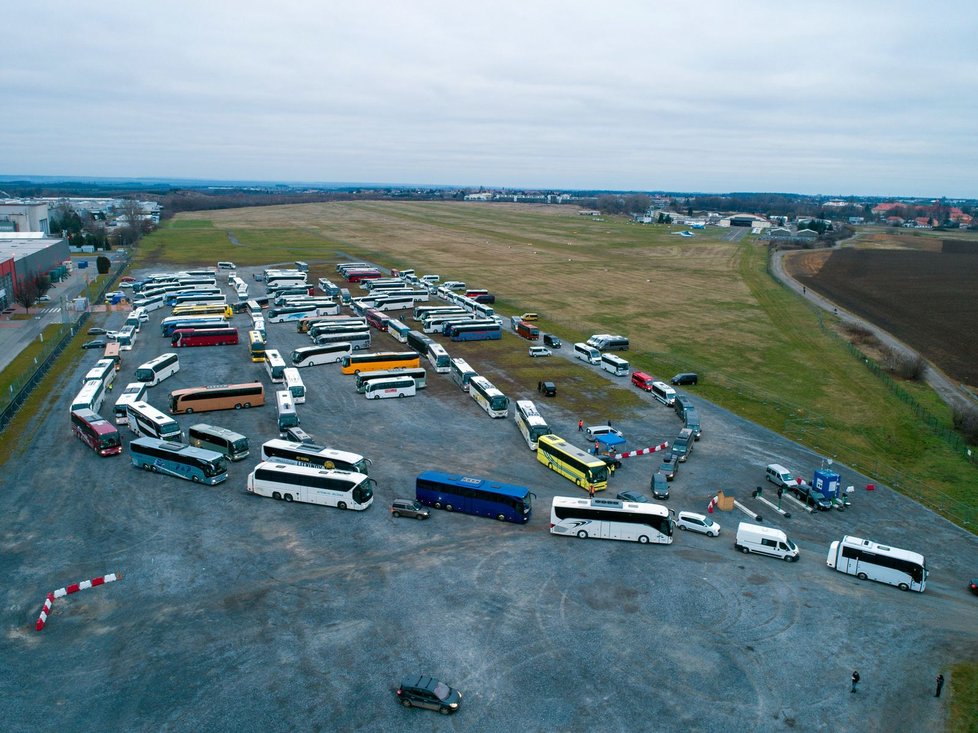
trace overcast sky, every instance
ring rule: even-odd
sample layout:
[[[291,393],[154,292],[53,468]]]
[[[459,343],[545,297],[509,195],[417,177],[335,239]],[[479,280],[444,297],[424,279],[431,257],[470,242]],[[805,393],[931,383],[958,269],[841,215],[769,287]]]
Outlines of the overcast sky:
[[[163,3],[46,1],[12,3],[2,11],[4,31],[0,53],[0,174],[406,183],[632,190],[742,191],[978,197],[978,10],[969,2],[618,1],[358,2],[178,0]]]

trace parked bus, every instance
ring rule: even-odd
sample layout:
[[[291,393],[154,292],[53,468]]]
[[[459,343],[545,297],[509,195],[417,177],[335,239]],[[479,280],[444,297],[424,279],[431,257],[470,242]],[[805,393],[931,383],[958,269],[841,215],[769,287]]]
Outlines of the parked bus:
[[[248,437],[224,428],[204,423],[199,423],[188,427],[188,442],[195,447],[214,451],[222,454],[230,461],[241,461],[250,454]]]
[[[888,546],[851,536],[844,536],[841,541],[832,541],[827,556],[827,566],[841,572],[854,575],[861,580],[872,580],[896,586],[904,591],[911,590],[921,592],[925,590],[928,571],[924,556],[918,553]]]
[[[583,538],[594,538],[636,541],[640,543],[671,544],[673,540],[673,522],[666,507],[657,504],[629,502],[600,498],[582,498],[554,496],[552,503],[550,524],[552,533]]]
[[[287,429],[299,426],[300,422],[291,393],[287,390],[276,391],[277,423],[280,435],[284,436]]]
[[[82,379],[82,383],[91,380],[97,380],[102,381],[106,388],[110,390],[114,381],[116,373],[115,363],[110,359],[98,359],[95,366],[90,369]]]
[[[294,403],[299,404],[306,402],[306,389],[302,379],[297,368],[293,367],[287,367],[284,371],[284,384],[291,395]]]
[[[401,343],[407,343],[407,335],[411,328],[398,319],[391,318],[387,323],[387,330],[389,334]]]
[[[248,314],[253,316],[260,315],[262,308],[260,302],[256,299],[251,299],[246,301],[245,306],[245,310]],[[266,301],[266,307],[267,305],[267,299]]]
[[[77,437],[90,448],[101,456],[119,455],[122,451],[121,437],[115,426],[95,412],[86,408],[81,408],[70,412],[72,431]]]
[[[370,352],[362,354],[352,354],[345,356],[341,359],[341,373],[346,374],[356,374],[362,371],[377,371],[401,368],[416,368],[420,366],[420,355],[415,352]]]
[[[181,316],[164,318],[161,322],[161,336],[171,338],[174,331],[181,328],[189,328],[220,327],[227,326],[227,319],[221,315],[212,315],[208,316]]]
[[[337,342],[314,346],[300,347],[292,351],[290,357],[293,366],[298,368],[339,362],[345,356],[349,355],[352,351],[352,345],[348,342]]]
[[[475,317],[471,314],[466,314],[465,316],[453,318],[445,321],[442,325],[440,331],[443,335],[451,337],[453,329],[457,327],[473,327],[477,326],[491,329],[495,329],[499,327],[498,322],[492,319],[484,319]]]
[[[297,333],[311,333],[314,328],[321,325],[325,326],[334,325],[354,325],[367,326],[366,318],[344,315],[337,315],[333,316],[317,316],[300,320],[297,324]]]
[[[180,389],[172,391],[169,396],[169,410],[171,414],[191,414],[197,412],[249,408],[263,405],[265,401],[264,388],[261,382],[214,385]]]
[[[389,398],[415,396],[416,392],[415,380],[411,377],[406,375],[396,375],[368,380],[365,384],[364,394],[367,399],[384,399]]]
[[[380,331],[387,331],[390,317],[376,308],[367,308],[364,312],[364,314],[367,324]]]
[[[368,279],[377,279],[383,276],[380,271],[371,269],[366,269],[362,270],[349,270],[345,278],[351,283],[358,283]]]
[[[365,330],[358,332],[346,332],[322,333],[316,337],[316,344],[320,346],[342,344],[348,346],[350,351],[364,350],[370,348],[372,341],[372,337],[370,332]]]
[[[119,333],[116,340],[119,346],[120,351],[131,351],[135,342],[137,333],[139,329],[133,326],[125,326]]]
[[[135,467],[209,485],[215,485],[227,479],[228,461],[222,453],[176,442],[147,437],[132,440],[129,445],[132,462]]]
[[[615,355],[607,353],[602,353],[601,358],[600,365],[602,369],[616,376],[628,376],[630,367],[629,362]]]
[[[217,264],[217,268],[221,270],[235,270],[236,266],[233,262],[227,261],[219,261]]]
[[[179,425],[176,421],[146,402],[141,401],[132,403],[127,406],[128,422],[131,430],[138,435],[146,437],[157,438],[161,440],[174,440],[179,442],[182,438],[182,432]]]
[[[452,358],[450,361],[450,375],[453,381],[459,386],[462,391],[466,392],[470,392],[470,381],[472,377],[478,376],[476,372],[461,358]]]
[[[466,322],[471,320],[471,314],[435,314],[422,320],[420,331],[425,334],[439,333],[443,333],[448,325],[461,322]]]
[[[491,418],[504,418],[508,416],[509,399],[485,378],[481,376],[472,376],[469,381],[469,394],[485,411]]]
[[[337,303],[331,303],[333,304],[286,306],[270,308],[265,319],[271,323],[279,323],[299,321],[304,318],[336,314],[340,311]]]
[[[122,393],[116,401],[114,407],[114,420],[116,424],[123,424],[128,425],[128,419],[127,408],[130,403],[144,401],[147,390],[147,385],[143,382],[134,382],[127,384]]]
[[[365,393],[367,385],[370,381],[377,379],[384,379],[399,376],[409,376],[413,378],[415,382],[415,389],[418,390],[425,388],[427,384],[427,374],[424,368],[420,367],[415,369],[401,369],[366,372],[361,372],[356,375],[356,389],[358,393]]]
[[[589,364],[600,364],[601,358],[601,354],[597,349],[582,342],[574,343],[573,351],[575,358],[582,360]]]
[[[318,283],[319,287],[326,295],[335,296],[339,294],[339,287],[326,278],[319,278]]]
[[[433,343],[428,346],[426,357],[429,362],[437,373],[444,373],[446,374],[450,372],[450,356],[441,344]]]
[[[468,298],[473,299],[478,295],[489,294],[489,291],[485,289],[479,289],[471,288],[464,290],[464,296]]]
[[[351,471],[365,474],[369,473],[370,460],[358,454],[329,448],[311,443],[301,443],[278,439],[272,439],[263,444],[261,450],[261,460],[304,466]]]
[[[435,314],[466,314],[466,309],[456,305],[447,306],[441,306],[433,305],[431,306],[415,306],[412,316],[415,321],[423,321],[426,316],[431,316]]]
[[[375,298],[373,308],[379,311],[387,312],[412,309],[414,307],[415,299],[413,295],[405,293],[403,294],[399,293],[397,294],[385,295]]]
[[[491,306],[474,300],[470,307],[470,310],[481,317],[488,318],[495,316],[495,311]]]
[[[517,321],[515,330],[518,335],[528,340],[535,341],[540,339],[540,332],[539,328],[521,319]]]
[[[249,332],[249,350],[251,361],[258,363],[265,362],[266,340],[258,330],[253,330]]]
[[[261,462],[247,478],[247,491],[254,494],[292,502],[297,501],[360,511],[369,507],[373,501],[374,480],[363,474],[354,472],[267,462]]]
[[[599,491],[607,488],[609,473],[609,467],[603,460],[580,449],[554,434],[538,437],[537,458],[539,462],[586,490],[592,489]]]
[[[532,450],[537,450],[540,436],[551,434],[551,431],[545,420],[540,414],[533,402],[529,400],[519,400],[515,402],[514,419],[528,446]]]
[[[165,304],[171,306],[190,304],[226,303],[226,297],[219,289],[215,288],[214,289],[183,291],[167,294]]]
[[[219,304],[199,305],[177,305],[172,310],[171,316],[182,316],[213,315],[222,316],[226,319],[230,319],[233,315],[233,308],[229,305],[223,305]]]
[[[266,348],[265,357],[265,364],[266,370],[270,379],[273,383],[284,383],[284,370],[286,366],[285,362],[278,350]]]
[[[135,378],[138,381],[145,382],[149,386],[155,386],[178,371],[180,367],[178,355],[174,353],[164,353],[145,363],[136,369]]]
[[[164,300],[165,296],[163,292],[158,292],[154,294],[146,294],[145,296],[135,300],[131,303],[133,308],[139,308],[148,313],[160,309],[164,307]]]
[[[335,268],[338,273],[345,275],[346,271],[352,269],[363,269],[371,267],[370,263],[364,262],[347,262],[345,263],[338,263]]]
[[[502,327],[497,323],[492,324],[486,323],[480,324],[453,324],[449,330],[449,337],[452,342],[486,340],[499,340],[502,336]]]
[[[451,512],[458,512],[518,523],[527,523],[531,517],[533,495],[527,487],[480,478],[428,470],[418,475],[416,481],[416,499],[422,504]]]
[[[71,403],[70,410],[75,411],[82,409],[88,409],[94,412],[98,413],[101,408],[104,399],[105,389],[104,383],[100,380],[95,379],[84,382],[80,390]]]
[[[330,335],[369,332],[369,326],[363,323],[351,323],[347,324],[316,324],[309,333],[310,341],[317,342],[320,337],[324,335]]]
[[[428,347],[432,344],[436,343],[433,339],[417,330],[411,330],[407,335],[407,345],[422,355],[427,355]]]
[[[103,360],[108,360],[112,362],[114,366],[114,371],[117,372],[121,370],[121,359],[120,344],[116,341],[106,343],[106,345],[103,353]]]
[[[266,270],[264,274],[264,280],[268,291],[289,287],[307,286],[307,278],[306,273],[300,272],[293,270]]]
[[[227,327],[223,328],[202,328],[180,329],[175,330],[171,337],[171,346],[177,348],[199,346],[234,345],[238,344],[238,332],[236,328]]]

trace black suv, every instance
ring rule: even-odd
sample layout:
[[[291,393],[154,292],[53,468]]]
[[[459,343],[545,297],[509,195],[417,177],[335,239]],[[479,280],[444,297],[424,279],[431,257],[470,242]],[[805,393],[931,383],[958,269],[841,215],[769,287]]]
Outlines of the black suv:
[[[673,405],[676,414],[682,419],[687,410],[693,409],[693,404],[691,398],[687,395],[683,393],[677,393]]]
[[[403,680],[396,691],[396,695],[403,706],[408,707],[418,707],[436,710],[445,715],[456,712],[459,706],[462,696],[460,692],[433,678],[425,676],[413,676]]]
[[[696,385],[698,382],[698,375],[695,373],[688,372],[690,373],[680,373],[671,378],[671,384],[676,385]]]
[[[552,348],[561,348],[562,344],[559,338],[552,334],[543,334],[543,344]]]
[[[546,397],[553,397],[557,395],[557,388],[554,382],[550,381],[540,381],[538,384],[538,391]]]

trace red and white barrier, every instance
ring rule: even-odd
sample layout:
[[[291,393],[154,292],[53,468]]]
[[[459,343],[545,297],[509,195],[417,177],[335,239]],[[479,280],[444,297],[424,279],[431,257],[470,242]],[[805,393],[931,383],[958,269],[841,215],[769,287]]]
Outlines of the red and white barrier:
[[[669,447],[669,442],[664,442],[656,446],[617,454],[612,457],[619,460],[625,458],[643,455],[646,455],[661,451]]]
[[[112,573],[107,575],[83,581],[78,582],[56,590],[52,593],[48,593],[40,614],[35,626],[36,631],[41,631],[45,626],[47,619],[50,614],[54,600],[82,590],[99,586],[119,580],[123,577],[121,573]]]
[[[52,607],[54,599],[54,595],[50,592],[47,596],[37,621],[35,627],[36,631],[40,631],[43,630]]]
[[[112,573],[107,575],[84,581],[72,584],[54,591],[54,598],[60,598],[78,591],[98,586],[118,580],[122,579],[122,573]]]

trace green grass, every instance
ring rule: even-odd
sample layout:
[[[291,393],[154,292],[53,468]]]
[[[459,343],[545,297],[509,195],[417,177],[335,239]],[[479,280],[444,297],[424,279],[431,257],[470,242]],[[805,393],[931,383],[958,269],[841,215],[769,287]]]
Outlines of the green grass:
[[[978,663],[962,662],[953,665],[950,678],[950,706],[947,726],[946,730],[950,733],[978,733]]]
[[[810,305],[776,283],[766,271],[766,249],[749,237],[737,242],[727,241],[722,231],[706,230],[687,240],[673,235],[676,227],[640,226],[618,217],[599,222],[577,216],[572,208],[408,202],[354,202],[211,211],[185,215],[144,240],[136,263],[213,264],[221,258],[249,265],[302,259],[313,265],[310,275],[335,277],[331,265],[342,258],[368,259],[384,265],[438,273],[492,290],[497,296],[496,311],[505,316],[530,310],[541,313],[540,329],[555,333],[570,344],[598,331],[623,332],[631,338],[632,350],[625,355],[635,367],[661,378],[687,369],[701,373],[702,382],[694,392],[904,492],[974,530],[978,525],[978,500],[968,488],[975,484],[976,468],[929,428],[826,328]],[[587,420],[625,415],[636,407],[635,394],[560,359],[532,359],[508,340],[480,348],[480,364],[493,360],[498,370],[492,377],[507,394],[535,394],[536,382],[545,377],[558,382],[560,402]],[[950,424],[950,414],[926,388],[911,385],[907,390],[933,414]],[[465,345],[451,348],[465,356]],[[229,233],[241,243],[232,246]]]

